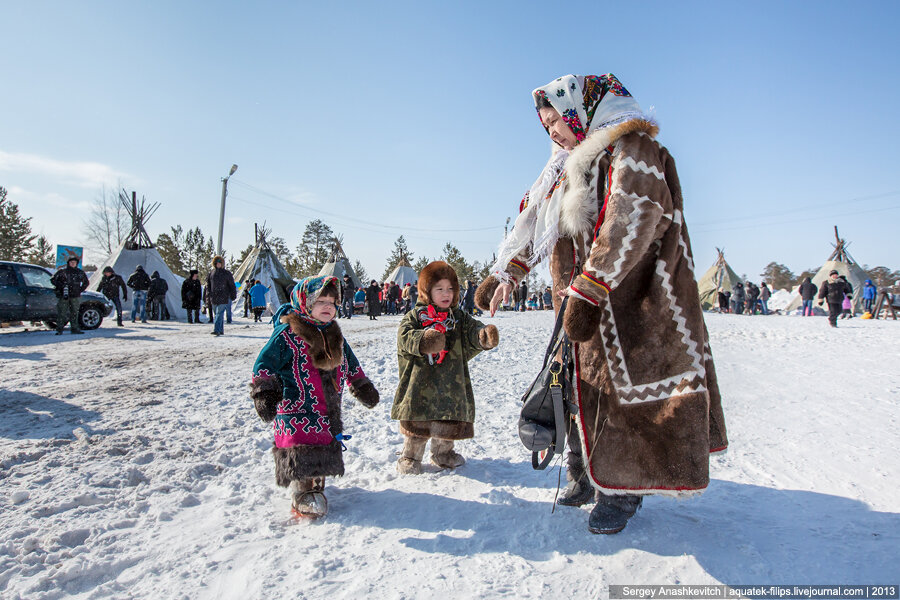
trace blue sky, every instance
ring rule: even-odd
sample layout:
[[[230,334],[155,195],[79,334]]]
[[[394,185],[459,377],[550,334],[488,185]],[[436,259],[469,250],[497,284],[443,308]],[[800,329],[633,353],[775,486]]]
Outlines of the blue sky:
[[[547,158],[550,145],[531,104],[530,91],[561,75],[614,73],[645,108],[654,107],[661,129],[659,139],[676,157],[699,277],[721,246],[734,269],[755,279],[767,262],[777,261],[797,272],[826,260],[836,224],[858,262],[900,268],[895,237],[899,221],[900,47],[896,33],[900,2],[615,3],[477,2],[436,3],[164,2],[149,3],[97,2],[8,2],[0,6],[4,49],[0,56],[0,181],[34,226],[57,244],[84,243],[82,223],[101,187],[123,185],[162,205],[147,227],[153,238],[177,224],[216,236],[222,179],[233,162],[240,166],[230,182],[223,247],[236,253],[252,241],[254,222],[264,222],[294,248],[307,222],[319,217],[344,236],[346,253],[380,276],[397,235],[404,234],[413,253],[435,259],[450,240],[471,260],[489,259],[520,200]]]

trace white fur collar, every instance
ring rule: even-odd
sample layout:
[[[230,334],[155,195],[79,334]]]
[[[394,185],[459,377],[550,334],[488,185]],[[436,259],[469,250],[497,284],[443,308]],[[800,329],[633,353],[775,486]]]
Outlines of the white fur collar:
[[[597,130],[592,133],[582,142],[572,150],[566,162],[567,183],[560,205],[559,231],[562,236],[574,237],[593,228],[598,217],[598,207],[596,199],[597,180],[605,174],[595,173],[591,176],[591,170],[596,168],[597,159],[608,147],[624,135],[637,131],[645,132],[653,138],[659,130],[655,122],[635,119],[610,127]]]

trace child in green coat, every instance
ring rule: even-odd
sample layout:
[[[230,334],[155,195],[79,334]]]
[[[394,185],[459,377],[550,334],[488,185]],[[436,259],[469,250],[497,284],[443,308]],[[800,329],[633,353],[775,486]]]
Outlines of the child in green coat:
[[[398,331],[399,384],[395,395],[391,416],[400,422],[400,431],[406,438],[398,465],[400,474],[418,474],[422,472],[422,461],[428,439],[432,437],[431,452],[432,462],[442,468],[455,468],[466,462],[454,449],[454,440],[467,439],[474,437],[474,399],[467,362],[482,351],[494,348],[498,344],[499,336],[496,326],[483,324],[459,309],[459,280],[453,268],[443,261],[434,261],[423,269],[418,280],[419,296],[415,307],[404,316]]]

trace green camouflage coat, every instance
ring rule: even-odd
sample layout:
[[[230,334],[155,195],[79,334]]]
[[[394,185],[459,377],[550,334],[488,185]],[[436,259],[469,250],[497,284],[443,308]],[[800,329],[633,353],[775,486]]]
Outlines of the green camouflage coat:
[[[451,308],[452,314],[456,321],[455,329],[446,333],[447,341],[445,348],[448,352],[441,364],[429,364],[428,357],[419,353],[419,346],[425,330],[419,321],[414,310],[408,312],[399,326],[398,338],[399,383],[394,399],[391,415],[392,419],[403,421],[459,421],[474,424],[475,411],[474,398],[467,362],[482,351],[477,334],[485,325],[457,308]],[[426,306],[420,302],[415,308]]]

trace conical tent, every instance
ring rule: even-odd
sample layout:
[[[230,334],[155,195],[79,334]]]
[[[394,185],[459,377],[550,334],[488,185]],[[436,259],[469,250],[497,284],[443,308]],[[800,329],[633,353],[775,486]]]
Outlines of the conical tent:
[[[349,260],[344,252],[341,244],[342,240],[336,237],[333,241],[333,249],[329,259],[318,273],[317,276],[334,276],[343,282],[343,275],[348,274],[357,290],[363,286],[361,281],[353,269]]]
[[[410,265],[407,259],[403,257],[389,276],[387,281],[395,282],[402,288],[408,283],[414,285],[417,283],[418,277],[417,273]]]
[[[724,257],[724,250],[717,248],[718,256],[716,261],[704,274],[698,281],[698,286],[702,308],[704,310],[709,310],[718,305],[718,290],[730,291],[735,283],[741,280],[728,264]]]
[[[235,282],[241,287],[232,307],[235,312],[243,312],[245,298],[242,291],[250,279],[258,280],[269,289],[266,295],[266,314],[273,314],[283,304],[289,301],[289,295],[296,282],[281,263],[275,253],[267,243],[266,238],[270,232],[264,226],[256,229],[256,241],[252,250],[233,274]]]
[[[847,249],[848,244],[843,239],[839,238],[837,227],[835,227],[836,242],[834,246],[834,251],[811,280],[820,290],[825,281],[830,280],[830,271],[835,270],[846,278],[853,288],[853,292],[851,300],[853,313],[862,312],[863,301],[862,296],[862,289],[865,281],[868,277],[866,273],[850,255]],[[802,299],[798,294],[787,307],[788,312],[799,310],[802,306]]]
[[[123,243],[115,250],[89,279],[89,289],[95,289],[102,278],[104,269],[109,266],[126,281],[140,264],[149,276],[156,270],[169,286],[165,299],[165,304],[171,317],[180,320],[186,320],[187,316],[186,310],[182,307],[181,288],[184,278],[174,274],[167,265],[151,240],[144,227],[146,222],[159,206],[158,202],[148,207],[143,199],[138,205],[134,191],[129,199],[124,189],[119,195],[119,199],[132,219],[131,231]],[[123,313],[127,313],[126,306],[123,306]],[[129,303],[132,295],[129,290]]]

